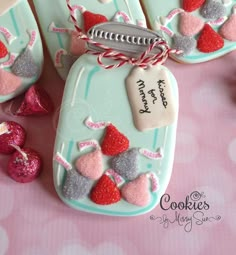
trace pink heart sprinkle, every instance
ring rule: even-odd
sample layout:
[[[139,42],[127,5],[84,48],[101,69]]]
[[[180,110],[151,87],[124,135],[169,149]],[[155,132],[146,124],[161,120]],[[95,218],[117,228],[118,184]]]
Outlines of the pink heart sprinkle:
[[[100,149],[97,149],[96,151],[83,155],[77,159],[75,166],[79,173],[85,177],[95,180],[99,179],[102,175],[103,171],[103,167],[102,154]]]
[[[145,174],[141,175],[133,181],[130,182],[123,186],[121,190],[122,196],[126,201],[132,204],[139,206],[146,206],[149,204],[150,200],[149,181],[149,180]]]
[[[180,21],[179,25],[180,33],[185,36],[192,36],[198,33],[203,28],[204,24],[203,20],[202,20],[199,18],[190,14],[191,13],[182,13],[180,17]]]

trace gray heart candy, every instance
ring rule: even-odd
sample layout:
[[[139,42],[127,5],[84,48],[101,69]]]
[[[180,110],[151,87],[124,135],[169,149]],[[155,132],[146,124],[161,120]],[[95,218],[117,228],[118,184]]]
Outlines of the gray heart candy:
[[[112,169],[116,171],[116,172],[124,178],[128,180],[132,180],[136,178],[138,173],[139,165],[138,159],[139,157],[139,150],[135,148],[120,154],[112,159],[111,164]]]
[[[37,76],[38,76],[40,71],[33,58],[31,51],[27,48],[26,48],[24,52],[16,59],[11,69],[12,71],[16,76],[30,78]]]
[[[62,190],[62,193],[64,197],[71,200],[75,200],[83,198],[89,193],[92,186],[92,181],[89,179],[81,175],[75,170],[74,169],[68,171],[66,177]]]
[[[185,56],[189,55],[196,47],[196,41],[193,37],[177,35],[174,35],[173,37],[173,41],[172,48],[178,50],[182,51],[182,54],[179,55]]]
[[[220,2],[212,0],[208,0],[203,7],[200,12],[200,13],[204,18],[209,19],[217,19],[222,17],[225,16],[226,12],[226,9],[224,5]]]

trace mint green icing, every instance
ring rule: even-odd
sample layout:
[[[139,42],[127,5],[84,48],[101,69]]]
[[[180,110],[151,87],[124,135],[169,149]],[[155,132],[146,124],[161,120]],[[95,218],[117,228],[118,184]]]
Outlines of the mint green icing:
[[[164,146],[164,157],[162,161],[151,160],[140,155],[140,174],[145,173],[151,170],[161,172],[160,179],[160,190],[156,193],[151,195],[151,201],[149,205],[143,208],[132,205],[123,200],[115,204],[107,206],[100,206],[93,203],[88,197],[77,201],[68,200],[63,197],[61,191],[65,176],[65,170],[54,162],[54,167],[53,171],[55,188],[61,199],[68,205],[78,210],[83,210],[89,212],[116,216],[132,216],[145,213],[153,209],[159,202],[161,196],[165,191],[169,182],[171,174],[174,155],[175,140],[176,132],[176,123],[168,127],[167,135],[165,134],[166,128],[157,129],[144,132],[140,132],[134,127],[130,105],[127,96],[125,85],[125,80],[133,67],[128,65],[122,67],[117,69],[106,70],[97,66],[96,56],[84,55],[74,64],[67,80],[62,104],[55,145],[54,153],[59,152],[63,146],[62,155],[73,165],[76,159],[85,152],[79,152],[76,145],[78,141],[83,141],[89,139],[94,139],[101,142],[104,134],[104,130],[94,131],[90,130],[84,125],[84,121],[88,116],[92,117],[94,121],[110,121],[123,133],[130,139],[130,148],[146,148],[155,151],[160,147]],[[178,92],[176,80],[168,70],[169,75],[177,103],[178,103]],[[109,157],[104,157],[104,171],[109,168]],[[71,98],[76,98],[74,104]],[[163,141],[166,136],[166,142]]]
[[[99,66],[95,66],[89,73],[88,75],[86,87],[85,92],[84,98],[87,99],[88,97],[91,86],[92,80],[93,79],[95,74],[100,70]]]
[[[20,36],[20,32],[18,26],[14,12],[14,7],[12,10],[11,8],[9,12],[12,20],[12,22],[17,36]]]
[[[64,46],[61,34],[56,33],[58,34],[56,34],[58,41],[58,43],[60,48],[64,48]]]

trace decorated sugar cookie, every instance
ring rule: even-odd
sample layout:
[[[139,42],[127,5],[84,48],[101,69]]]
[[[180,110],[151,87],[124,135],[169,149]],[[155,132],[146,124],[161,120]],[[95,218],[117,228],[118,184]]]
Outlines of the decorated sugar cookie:
[[[235,1],[231,0],[196,0],[198,1],[187,0],[177,1],[179,0],[167,1],[164,5],[161,1],[149,0],[142,0],[149,21],[153,30],[160,32],[169,43],[171,47],[183,51],[180,55],[173,54],[170,56],[176,60],[176,61],[186,63],[198,63],[208,61],[224,55],[236,49],[235,24],[235,16],[236,10]]]
[[[58,156],[54,162],[53,171],[55,188],[62,201],[76,210],[82,210],[87,212],[115,216],[132,216],[147,213],[158,205],[160,198],[166,190],[171,174],[174,155],[176,130],[178,111],[178,92],[177,83],[174,77],[164,64],[170,53],[182,53],[171,49],[163,38],[157,33],[143,27],[141,23],[137,24],[123,12],[117,14],[116,19],[122,17],[123,21],[111,21],[95,24],[85,33],[75,19],[73,9],[67,0],[71,16],[80,39],[85,41],[88,45],[88,49],[84,55],[80,57],[72,67],[66,82],[66,87],[61,108],[54,150],[54,154]],[[89,187],[86,180],[92,181],[92,187],[80,196],[85,186]],[[67,169],[73,170],[72,175],[77,175],[74,179],[69,177]],[[70,189],[69,195],[64,191]]]
[[[62,79],[66,80],[66,78],[72,65],[78,57],[84,53],[86,49],[86,45],[84,41],[79,39],[78,34],[73,24],[66,4],[66,0],[33,0],[40,23],[43,34],[52,59],[57,70]],[[91,1],[83,0],[73,0],[70,2],[72,11],[76,20],[82,31],[86,33],[93,25],[109,21],[130,22],[144,26],[146,26],[145,18],[138,0],[89,0]]]
[[[1,1],[0,8],[0,103],[4,102],[17,96],[22,93],[38,80],[42,70],[43,58],[42,45],[37,25],[27,0],[10,0],[8,1]],[[24,19],[22,16],[24,12]]]

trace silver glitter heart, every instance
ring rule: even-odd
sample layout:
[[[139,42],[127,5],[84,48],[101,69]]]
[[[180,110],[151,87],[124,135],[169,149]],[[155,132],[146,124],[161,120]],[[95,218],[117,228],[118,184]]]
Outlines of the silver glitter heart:
[[[112,169],[114,170],[120,175],[124,178],[128,180],[132,180],[136,178],[138,173],[139,165],[138,159],[139,153],[138,149],[135,148],[120,154],[112,159],[111,164]]]
[[[40,72],[39,67],[38,67],[33,59],[30,49],[26,48],[24,52],[17,58],[12,67],[12,72],[16,75],[20,77],[32,78],[33,77],[38,76],[39,72]]]
[[[65,182],[62,189],[62,193],[64,197],[71,200],[75,200],[83,198],[89,193],[92,186],[92,181],[89,179],[79,174],[76,170],[73,169],[68,171],[66,177]]]
[[[188,36],[174,35],[173,40],[172,48],[178,50],[182,51],[182,56],[186,56],[190,54],[196,47],[196,40],[193,38]]]
[[[204,18],[209,19],[218,19],[226,15],[226,9],[224,5],[220,2],[212,0],[208,0],[203,7],[200,12],[200,13]]]

